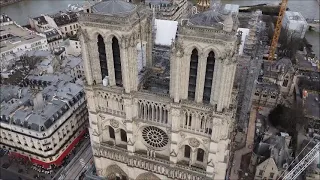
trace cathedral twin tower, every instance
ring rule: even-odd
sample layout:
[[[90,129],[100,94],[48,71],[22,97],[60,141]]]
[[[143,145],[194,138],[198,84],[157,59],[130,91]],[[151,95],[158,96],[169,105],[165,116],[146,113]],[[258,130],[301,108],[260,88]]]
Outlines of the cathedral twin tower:
[[[236,14],[224,11],[208,11],[194,15],[187,19],[180,21],[175,41],[170,46],[155,44],[154,39],[155,30],[153,26],[154,20],[149,8],[141,5],[137,6],[123,1],[110,0],[100,2],[93,6],[87,8],[80,16],[82,53],[83,57],[86,77],[86,93],[88,105],[90,125],[89,129],[94,157],[94,161],[98,175],[110,179],[224,179],[229,161],[230,137],[234,122],[234,108],[233,83],[236,66],[236,53],[238,46],[236,32],[238,23]]]

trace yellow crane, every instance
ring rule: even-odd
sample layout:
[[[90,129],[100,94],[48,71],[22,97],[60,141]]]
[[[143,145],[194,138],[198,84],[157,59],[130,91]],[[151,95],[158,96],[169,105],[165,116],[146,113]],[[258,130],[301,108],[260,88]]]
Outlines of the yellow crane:
[[[276,24],[275,30],[272,41],[269,52],[268,60],[274,60],[274,56],[277,48],[279,37],[281,32],[282,24],[283,17],[285,13],[288,1],[289,0],[282,0],[278,16]]]

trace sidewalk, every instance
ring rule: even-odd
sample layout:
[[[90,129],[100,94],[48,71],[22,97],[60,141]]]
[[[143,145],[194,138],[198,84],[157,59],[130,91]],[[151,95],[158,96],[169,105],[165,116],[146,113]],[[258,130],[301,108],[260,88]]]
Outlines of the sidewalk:
[[[1,172],[5,171],[9,172],[5,174],[9,174],[8,175],[11,173],[15,174],[18,177],[22,177],[25,179],[32,179],[30,180],[36,179],[35,176],[38,175],[40,180],[48,180],[53,178],[58,171],[62,168],[64,168],[63,166],[58,168],[53,169],[53,173],[51,174],[47,174],[34,170],[29,166],[31,165],[26,165],[20,164],[16,162],[9,163],[9,159],[8,155],[6,155],[0,158],[0,160]],[[83,138],[75,147],[71,154],[70,154],[68,158],[65,159],[65,165],[69,164],[69,163],[78,153],[82,148],[83,145],[87,144],[89,139],[85,139]],[[7,168],[2,168],[3,164],[7,164],[6,163],[11,165]],[[3,175],[2,175],[3,180],[4,179],[11,179]],[[16,178],[11,178],[14,179]]]

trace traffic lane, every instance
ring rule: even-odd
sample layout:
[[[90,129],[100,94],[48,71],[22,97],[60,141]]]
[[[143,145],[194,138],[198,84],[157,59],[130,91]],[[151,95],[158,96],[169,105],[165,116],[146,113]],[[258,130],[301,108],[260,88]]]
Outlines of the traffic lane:
[[[11,171],[7,169],[3,169],[1,166],[0,177],[1,179],[8,180],[33,180],[33,178],[31,178],[27,176],[26,176],[23,174],[19,174],[15,172]]]
[[[70,177],[70,179],[76,179],[76,177],[80,176],[81,172],[83,172],[90,161],[91,158],[92,160],[93,155],[91,151],[86,151],[89,152],[84,154],[86,154],[85,157],[81,158],[82,160],[80,161],[79,159],[78,167],[72,174]]]
[[[86,164],[84,168],[83,166],[83,168],[76,177],[75,179],[78,180],[82,174],[84,172],[88,169],[89,169],[91,165],[91,161],[93,161],[93,155]],[[85,168],[86,167],[88,168]]]
[[[89,149],[85,150],[79,158],[77,162],[75,162],[75,164],[68,170],[68,174],[66,174],[65,178],[68,179],[72,179],[76,178],[79,173],[81,173],[81,172],[84,167],[82,166],[85,166],[93,155],[91,149],[92,148],[87,148]],[[84,164],[81,164],[82,163]]]
[[[81,173],[85,168],[85,167],[88,163],[92,157],[92,154],[88,154],[86,158],[85,156],[85,160],[84,158],[81,164],[80,160],[75,167],[76,168],[74,168],[70,170],[68,176],[67,174],[66,179],[74,179],[81,174]]]
[[[83,153],[87,151],[89,149],[91,149],[90,143],[90,139],[86,139],[82,142],[81,146],[82,145],[80,149],[78,149],[76,154],[73,154],[74,157],[70,160],[69,164],[65,167],[64,168],[62,171],[55,175],[56,178],[60,180],[64,180],[66,175],[67,175],[71,168],[73,168],[75,165],[83,155]]]

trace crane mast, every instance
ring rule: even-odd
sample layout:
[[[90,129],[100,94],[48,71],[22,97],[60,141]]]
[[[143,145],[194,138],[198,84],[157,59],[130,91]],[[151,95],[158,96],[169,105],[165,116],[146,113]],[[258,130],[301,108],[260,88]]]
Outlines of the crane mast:
[[[318,142],[309,153],[305,156],[304,157],[295,167],[282,178],[282,180],[292,180],[297,178],[312,162],[319,156],[320,150],[320,142]],[[282,177],[280,176],[281,177],[277,179],[279,179]]]
[[[268,60],[274,60],[274,57],[278,43],[278,40],[281,32],[282,24],[283,17],[285,13],[288,1],[289,0],[282,0],[278,16],[276,24],[275,30],[272,41],[269,52]]]

